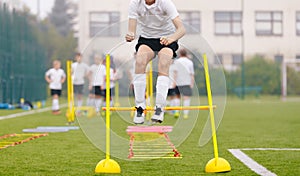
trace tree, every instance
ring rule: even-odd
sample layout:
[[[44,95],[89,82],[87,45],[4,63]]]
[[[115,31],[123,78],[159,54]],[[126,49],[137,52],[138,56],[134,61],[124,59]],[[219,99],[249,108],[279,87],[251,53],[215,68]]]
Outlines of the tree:
[[[255,56],[245,62],[245,79],[246,87],[258,86],[262,87],[262,93],[265,94],[275,94],[279,95],[281,91],[280,84],[280,65],[277,63],[258,56]],[[231,93],[235,87],[240,87],[241,83],[241,71],[240,69],[234,72],[227,72],[226,74],[227,86],[230,94]]]
[[[70,32],[72,32],[72,28],[73,14],[69,13],[70,11],[70,3],[67,2],[67,0],[55,0],[54,7],[53,5],[52,11],[49,16],[49,18],[50,22],[54,25],[59,34],[65,37],[69,35]]]

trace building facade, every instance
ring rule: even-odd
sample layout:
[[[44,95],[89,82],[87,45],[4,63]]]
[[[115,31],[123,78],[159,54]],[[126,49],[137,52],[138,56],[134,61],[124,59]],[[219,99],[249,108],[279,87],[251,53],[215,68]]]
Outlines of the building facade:
[[[300,59],[300,0],[255,0],[251,1],[241,0],[195,0],[189,1],[173,0],[187,28],[187,40],[192,45],[201,47],[202,41],[191,41],[196,36],[201,36],[210,46],[223,65],[225,69],[232,70],[236,69],[240,64],[243,58],[247,59],[257,55],[279,62],[288,59]],[[107,37],[112,42],[124,37],[127,29],[126,22],[128,19],[128,5],[130,0],[111,0],[107,1],[79,0],[79,31],[78,35],[79,39],[79,50],[83,52],[90,42],[96,36],[98,32],[110,25],[118,23],[115,27],[101,33],[101,37]]]

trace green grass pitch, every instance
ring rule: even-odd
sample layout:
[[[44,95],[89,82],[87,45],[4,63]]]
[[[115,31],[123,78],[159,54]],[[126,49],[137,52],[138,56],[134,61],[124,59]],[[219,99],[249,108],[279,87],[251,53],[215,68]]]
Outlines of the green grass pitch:
[[[240,100],[234,97],[228,97],[223,119],[217,132],[218,145],[219,149],[219,156],[225,158],[231,165],[232,171],[217,175],[252,176],[256,174],[248,168],[231,154],[227,149],[252,148],[300,148],[300,101],[291,101],[283,102],[277,97],[260,97],[259,99],[249,98],[244,100]],[[54,176],[65,175],[78,175],[82,176],[95,175],[94,170],[97,163],[101,160],[105,158],[105,154],[96,148],[87,138],[81,130],[59,133],[50,133],[49,136],[36,139],[20,145],[0,150],[0,176],[23,175],[29,176],[44,175]],[[204,124],[206,120],[202,117],[207,117],[207,112],[201,112],[195,128],[187,139],[177,148],[183,155],[183,159],[158,159],[139,162],[126,161],[114,158],[121,167],[121,175],[127,176],[154,175],[193,175],[214,175],[205,173],[204,169],[207,162],[213,158],[213,147],[211,141],[203,147],[198,147],[198,141]],[[300,151],[243,151],[250,157],[260,164],[278,175],[299,175],[300,171]],[[0,120],[0,136],[13,133],[22,133],[22,129],[29,128],[34,128],[38,126],[65,126],[66,120],[64,113],[58,116],[54,116],[48,111],[46,112],[4,120]],[[118,128],[118,124],[123,125],[125,123],[118,123],[118,118],[112,121],[114,129],[119,129],[126,135],[123,127]],[[0,116],[2,116],[16,112],[17,110],[0,110]],[[173,117],[166,117],[166,124],[168,119]]]

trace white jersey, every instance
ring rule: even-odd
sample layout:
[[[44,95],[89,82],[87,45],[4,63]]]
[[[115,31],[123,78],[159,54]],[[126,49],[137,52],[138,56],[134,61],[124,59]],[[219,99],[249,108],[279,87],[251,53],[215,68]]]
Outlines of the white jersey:
[[[90,67],[92,82],[90,83],[94,86],[103,86],[104,79],[105,67],[103,64],[99,64],[99,65],[94,64]]]
[[[111,68],[110,69],[110,88],[114,88],[115,86],[114,80],[115,76],[114,70]],[[106,71],[104,73],[104,78],[103,76],[104,80],[103,82],[104,82],[103,88],[106,89]],[[104,66],[105,68],[107,67],[105,66]]]
[[[89,69],[88,65],[82,62],[79,63],[77,62],[73,63],[72,64],[72,74],[73,84],[76,85],[83,85],[84,83],[84,78],[89,71]]]
[[[52,89],[56,90],[60,90],[62,89],[62,85],[61,80],[66,77],[66,75],[64,71],[65,70],[60,69],[56,69],[52,68],[48,70],[45,74],[45,76],[49,77],[51,81],[49,85],[49,88]]]
[[[150,6],[145,3],[145,0],[131,0],[129,6],[129,18],[133,19],[137,19],[139,25],[141,25],[141,36],[147,38],[159,38],[163,36],[167,36],[173,34],[176,30],[174,25],[171,20],[175,19],[179,14],[175,6],[171,0],[156,0],[154,4],[150,5]]]
[[[194,75],[194,71],[193,62],[189,59],[186,57],[182,57],[178,59],[177,58],[174,62],[176,71],[176,85],[179,86],[190,85],[192,84],[192,80],[191,76]]]

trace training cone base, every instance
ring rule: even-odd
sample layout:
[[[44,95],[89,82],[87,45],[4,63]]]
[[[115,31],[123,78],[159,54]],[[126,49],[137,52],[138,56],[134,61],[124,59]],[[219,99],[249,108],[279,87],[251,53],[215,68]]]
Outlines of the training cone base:
[[[97,165],[95,169],[95,172],[96,174],[101,173],[121,173],[121,169],[118,163],[115,161],[111,159],[104,159],[100,161]]]
[[[229,162],[224,159],[219,157],[217,160],[215,158],[210,160],[206,165],[205,170],[205,172],[210,173],[228,172],[232,169],[231,168]]]

